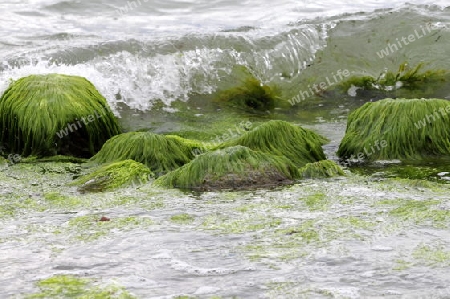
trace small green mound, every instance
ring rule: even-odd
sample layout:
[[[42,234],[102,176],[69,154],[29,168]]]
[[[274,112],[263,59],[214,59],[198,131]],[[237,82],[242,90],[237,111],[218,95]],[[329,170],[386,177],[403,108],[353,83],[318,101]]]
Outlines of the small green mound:
[[[254,77],[250,77],[240,86],[223,91],[218,97],[217,101],[228,103],[237,108],[243,109],[248,112],[265,112],[274,110],[277,98],[278,99],[279,92],[276,88],[272,88],[269,86],[262,85],[260,81]]]
[[[368,103],[349,114],[346,132],[337,152],[338,156],[344,159],[357,160],[361,162],[368,161],[397,159],[404,160],[422,160],[426,157],[433,157],[448,156],[450,152],[450,101],[438,99],[385,99],[377,102]]]
[[[191,147],[184,142],[177,138],[163,136],[148,132],[129,132],[115,136],[106,142],[102,148],[90,161],[100,163],[106,163],[131,159],[146,165],[158,176],[177,168],[189,162],[194,156]]]
[[[337,176],[343,176],[345,175],[341,167],[333,161],[329,160],[322,160],[320,161],[306,164],[305,166],[299,169],[300,175],[304,178],[325,178]]]
[[[34,299],[43,298],[86,298],[109,299],[129,299],[136,298],[129,293],[122,287],[111,285],[104,287],[94,286],[92,280],[84,278],[80,278],[69,275],[55,275],[55,276],[39,281],[36,284],[39,288],[41,292],[28,295],[24,298]]]
[[[353,87],[361,88],[364,90],[372,90],[393,91],[400,88],[410,90],[422,89],[425,85],[433,83],[441,83],[445,81],[445,76],[447,72],[443,70],[429,70],[425,72],[419,72],[425,64],[421,63],[413,68],[409,68],[408,63],[405,62],[399,66],[398,70],[396,73],[388,71],[382,74],[377,78],[369,76],[356,77],[356,76],[351,77],[347,80],[338,86],[346,91]]]
[[[81,77],[56,74],[33,75],[19,79],[11,84],[0,99],[0,143],[7,144],[9,153],[15,153],[23,156],[34,155],[38,156],[69,155],[80,157],[92,157],[109,138],[120,133],[118,122],[109,108],[105,99],[87,79]]]
[[[327,140],[323,137],[310,130],[279,120],[272,120],[257,127],[251,131],[245,133],[239,137],[225,142],[218,147],[222,148],[239,145],[247,147],[253,150],[286,157],[294,163],[298,167],[302,167],[308,163],[314,162],[326,159],[322,146]]]
[[[203,191],[227,189],[234,189],[238,190],[280,185],[290,183],[295,179],[299,178],[299,174],[296,166],[283,156],[276,156],[261,152],[254,151],[244,146],[235,146],[212,152],[208,152],[198,156],[191,162],[157,179],[155,183],[161,186]]]
[[[117,162],[102,166],[89,174],[81,177],[70,184],[73,185],[79,185],[79,192],[100,192],[115,189],[124,186],[136,183],[146,183],[152,175],[151,171],[144,165],[138,162],[131,160],[126,160]]]

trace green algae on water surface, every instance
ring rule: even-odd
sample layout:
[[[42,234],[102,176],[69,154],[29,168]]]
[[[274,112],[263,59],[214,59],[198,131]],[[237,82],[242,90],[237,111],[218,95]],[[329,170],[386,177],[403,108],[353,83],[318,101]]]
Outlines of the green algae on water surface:
[[[386,99],[376,102],[366,103],[349,115],[346,133],[337,152],[338,156],[344,159],[357,159],[361,161],[390,160],[394,159],[419,161],[429,157],[444,157],[450,154],[450,112],[450,102],[442,99]]]
[[[116,217],[110,216],[108,221],[101,221],[101,215],[88,215],[84,216],[75,217],[68,221],[68,225],[55,231],[56,234],[63,233],[73,237],[78,240],[86,242],[94,241],[102,237],[107,235],[113,231],[125,231],[137,228],[143,229],[147,226],[154,224],[150,218],[133,216],[121,217]]]
[[[46,75],[32,75],[20,79],[12,83],[0,98],[0,143],[6,144],[9,152],[23,156],[34,155],[41,157],[61,154],[82,157],[89,157],[95,154],[107,139],[121,132],[117,121],[110,109],[106,100],[89,81],[82,77],[57,74],[48,74]]]
[[[435,227],[442,228],[448,227],[450,219],[450,210],[447,209],[441,206],[442,202],[439,200],[408,200],[388,200],[380,201],[377,205],[392,205],[396,208],[391,209],[388,214],[401,220],[415,223],[416,224],[429,224]]]
[[[329,204],[329,200],[327,200],[327,195],[321,192],[319,192],[314,194],[309,195],[305,198],[301,198],[305,203],[308,208],[312,211],[323,210],[327,209],[326,208]]]
[[[250,213],[245,213],[239,217],[230,219],[228,219],[217,213],[206,217],[202,225],[205,229],[210,230],[217,230],[229,234],[234,234],[252,232],[260,231],[265,230],[269,230],[275,227],[278,227],[283,221],[279,218],[271,217],[259,215],[254,215]]]
[[[146,166],[141,163],[129,159],[127,160],[111,163],[100,167],[91,173],[81,177],[70,184],[79,186],[79,192],[100,192],[114,189],[136,183],[142,184],[147,182],[152,175],[151,171]]]
[[[288,159],[282,156],[277,156],[255,151],[243,146],[235,146],[223,149],[205,153],[196,157],[193,161],[179,168],[156,180],[155,184],[167,187],[172,187],[184,189],[189,189],[202,191],[228,189],[246,189],[292,183],[293,180],[299,178],[298,170]]]
[[[131,159],[144,164],[153,172],[158,176],[177,168],[189,162],[194,156],[191,151],[191,147],[178,138],[168,137],[148,132],[128,132],[116,136],[107,141],[102,148],[91,160],[98,163],[106,163]]]
[[[185,213],[180,214],[174,215],[170,217],[170,221],[171,221],[178,224],[185,224],[193,222],[195,219],[196,218],[192,215]]]
[[[352,168],[352,172],[367,176],[371,176],[374,178],[394,178],[398,181],[408,182],[411,187],[421,187],[432,188],[438,186],[432,183],[445,184],[449,184],[449,162],[447,158],[445,159],[441,159],[432,162],[427,160],[422,161],[418,161],[414,164],[406,163],[396,163],[384,165],[376,164],[377,163],[356,166]]]
[[[30,299],[67,298],[90,299],[135,299],[136,297],[132,295],[122,287],[116,285],[100,286],[95,285],[95,280],[68,275],[56,275],[52,277],[38,281],[36,284],[40,291],[40,292],[28,295],[24,298]]]
[[[322,160],[320,161],[306,164],[305,166],[299,169],[300,175],[304,178],[325,178],[337,176],[343,176],[345,175],[341,167],[333,161],[329,160]]]
[[[50,193],[46,193],[43,195],[44,199],[53,207],[57,206],[55,207],[67,208],[72,207],[70,208],[81,206],[83,205],[83,201],[79,198],[71,196],[62,195],[61,193],[57,192],[48,192]]]
[[[326,159],[325,155],[321,146],[326,143],[327,139],[312,131],[289,123],[284,121],[276,120],[271,120],[236,138],[222,143],[218,148],[224,148],[239,145],[247,147],[253,150],[279,156],[285,156],[298,167],[302,167],[309,163]]]
[[[420,262],[432,267],[450,267],[450,250],[444,246],[439,244],[421,244],[415,248],[412,254],[413,257]]]
[[[57,156],[44,157],[40,158],[35,156],[29,156],[20,160],[20,163],[38,163],[49,162],[70,163],[83,163],[88,161],[88,159],[70,156],[60,155],[55,155]]]
[[[396,72],[387,71],[383,73],[377,78],[369,76],[363,76],[359,77],[355,76],[351,77],[347,80],[338,85],[338,88],[348,91],[352,88],[360,88],[364,90],[379,90],[387,92],[394,92],[398,89],[405,89],[411,91],[418,91],[435,86],[442,85],[445,81],[448,74],[445,70],[429,70],[424,72],[420,72],[424,65],[423,63],[419,63],[417,66],[410,68],[406,62],[400,65],[398,71]]]

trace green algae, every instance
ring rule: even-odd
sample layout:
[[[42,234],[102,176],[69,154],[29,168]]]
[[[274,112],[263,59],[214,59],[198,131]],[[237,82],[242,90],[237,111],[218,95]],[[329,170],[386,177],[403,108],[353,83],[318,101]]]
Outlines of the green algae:
[[[0,171],[8,167],[8,163],[9,164],[7,159],[6,159],[1,156],[0,157]]]
[[[7,144],[9,153],[19,154],[24,157],[29,155],[44,156],[50,156],[64,154],[82,157],[89,157],[95,154],[107,139],[120,133],[120,129],[117,120],[109,108],[106,100],[89,81],[81,77],[57,74],[33,75],[19,79],[9,86],[0,99],[0,143]]]
[[[305,220],[301,225],[280,230],[275,233],[279,234],[289,236],[290,242],[294,241],[298,241],[298,245],[302,244],[308,244],[313,242],[316,243],[322,240],[321,232],[317,225],[316,220]],[[285,244],[289,246],[291,245]],[[280,247],[282,246],[280,243]]]
[[[404,200],[384,200],[377,203],[377,205],[391,205],[396,206],[387,213],[391,216],[398,218],[403,221],[409,221],[418,224],[425,224],[430,223],[433,227],[443,228],[448,227],[450,216],[450,210],[441,207],[441,201],[428,199],[428,200]]]
[[[149,181],[149,177],[153,176],[151,171],[144,165],[138,162],[129,159],[127,160],[121,161],[102,166],[87,175],[80,177],[69,185],[81,186],[78,188],[80,192],[99,192],[106,191],[133,184],[143,184]]]
[[[0,204],[0,219],[5,219],[3,218],[11,217],[15,215],[17,211],[17,208],[13,206],[10,205]]]
[[[401,165],[397,166],[391,166],[386,169],[386,176],[393,176],[401,178],[408,179],[413,181],[424,180],[432,180],[437,181],[437,173],[439,172],[436,168],[423,166],[411,165]]]
[[[274,186],[282,184],[291,183],[293,179],[298,178],[298,170],[289,160],[282,156],[277,156],[255,151],[243,146],[236,146],[210,152],[198,156],[191,162],[156,180],[155,185],[203,191],[229,189],[246,189],[265,186]]]
[[[270,230],[257,231],[252,234],[254,240],[240,248],[250,260],[263,262],[272,261],[289,261],[307,257],[320,248],[328,247],[333,240],[348,240],[367,241],[370,235],[375,231],[381,231],[380,227],[387,226],[376,221],[378,215],[375,211],[371,214],[357,213],[348,213],[349,208],[341,207],[342,198],[338,194],[332,195],[326,192],[328,186],[321,186],[315,183],[310,186],[295,185],[285,190],[294,193],[300,192],[305,195],[294,201],[289,201],[292,211],[301,212],[302,218],[298,215],[293,218],[288,217],[289,212],[285,213],[278,209],[276,216],[281,212],[288,219],[274,229]],[[264,215],[273,215],[275,207],[280,206],[281,202],[270,196],[262,204],[258,203],[237,207],[236,210],[244,214],[239,218],[264,218]],[[367,200],[356,197],[356,198],[345,199],[354,206]],[[333,218],[335,207],[339,209],[336,213],[345,212],[343,216]],[[320,213],[310,214],[307,210]],[[303,217],[315,217],[312,219],[304,219]],[[237,216],[230,216],[230,221]]]
[[[97,193],[89,193],[81,194],[74,192],[73,188],[67,188],[68,184],[73,183],[73,178],[78,175],[80,168],[80,164],[66,163],[54,163],[45,162],[41,163],[21,163],[15,164],[0,172],[0,219],[7,219],[21,214],[25,214],[35,212],[52,212],[59,211],[63,213],[69,213],[82,207],[89,209],[102,209],[120,206],[138,205],[147,210],[151,210],[164,207],[162,192],[167,194],[168,190],[155,190],[151,188],[144,188],[145,185],[137,186],[140,188],[133,188],[133,194],[130,194],[130,188],[117,189],[112,193],[106,192],[104,196]],[[2,194],[6,185],[6,193]]]
[[[95,285],[95,280],[92,279],[82,278],[70,275],[56,275],[52,277],[38,281],[36,285],[40,290],[40,292],[28,295],[24,298],[32,299],[45,298],[67,298],[90,299],[132,299],[137,298],[128,292],[122,287],[115,285],[99,286]]]
[[[290,160],[298,167],[302,167],[308,163],[314,162],[326,159],[325,155],[321,146],[326,143],[327,139],[312,131],[289,123],[284,121],[276,120],[271,120],[236,138],[222,143],[218,148],[224,148],[239,145],[247,147],[253,150],[280,156],[285,156]]]
[[[414,249],[412,256],[418,261],[427,265],[431,267],[450,267],[450,251],[442,245],[438,245],[434,244],[431,245],[427,244],[421,244]]]
[[[439,99],[385,99],[377,102],[366,103],[349,115],[346,132],[337,152],[338,156],[349,161],[356,159],[360,162],[367,161],[398,159],[405,161],[406,160],[420,161],[427,157],[446,157],[450,152],[450,133],[447,129],[450,124],[450,105],[448,101]]]
[[[240,86],[223,91],[217,97],[216,101],[226,103],[236,108],[252,113],[263,113],[274,110],[278,101],[280,101],[280,91],[276,86],[272,87],[262,84],[259,80],[254,77],[250,77],[245,80],[241,86]]]
[[[191,152],[197,152],[206,148],[209,148],[210,146],[209,144],[198,140],[184,138],[177,135],[165,135],[166,137],[167,138],[176,140],[182,143],[188,147],[189,147]]]
[[[50,193],[45,193],[43,196],[46,201],[48,201],[48,202],[51,207],[68,208],[73,208],[83,206],[83,200],[77,197],[64,195],[59,192],[48,192]]]
[[[88,161],[88,159],[70,156],[61,155],[57,155],[55,156],[45,157],[29,156],[20,160],[20,163],[38,163],[49,162],[70,163],[79,163],[77,164],[83,163]]]
[[[180,214],[174,215],[170,217],[170,221],[179,224],[187,224],[192,223],[195,219],[196,218],[192,215],[186,213],[182,213]]]
[[[116,230],[125,231],[139,228],[143,228],[154,224],[154,222],[149,218],[133,216],[119,217],[111,217],[106,221],[101,221],[102,215],[87,215],[85,216],[81,216],[75,217],[69,220],[68,225],[60,230],[58,229],[54,231],[56,234],[63,233],[68,234],[77,240],[87,242],[91,242],[107,235]]]
[[[344,176],[345,174],[340,166],[333,161],[329,160],[322,160],[320,161],[306,164],[305,166],[299,169],[300,175],[304,178],[325,178],[339,176]]]
[[[443,163],[440,165],[433,166],[417,165],[407,165],[403,164],[395,165],[386,165],[381,167],[378,165],[361,165],[352,167],[351,172],[370,177],[374,179],[389,178],[389,182],[391,185],[397,182],[407,186],[405,187],[415,188],[419,190],[424,188],[436,190],[446,186],[441,185],[450,183],[437,174],[441,172],[446,172],[448,169],[447,163]]]
[[[414,189],[421,192],[432,191],[438,193],[444,193],[450,191],[450,186],[446,184],[442,184],[434,181],[430,181],[421,179],[415,179],[393,178],[383,179],[381,186],[383,186],[385,190],[394,191],[406,190]]]
[[[121,161],[131,159],[146,165],[157,177],[167,172],[177,168],[189,162],[194,156],[191,151],[191,147],[187,145],[179,138],[169,137],[148,132],[130,132],[115,136],[107,141],[102,148],[91,160],[98,163],[105,163]]]
[[[326,194],[322,193],[323,192],[319,192],[314,194],[309,195],[305,198],[301,198],[309,209],[311,211],[325,210],[329,205],[329,202],[327,198]]]
[[[352,76],[347,80],[337,85],[337,88],[347,91],[351,88],[354,87],[362,88],[364,90],[378,90],[386,92],[386,96],[389,92],[393,94],[398,89],[404,89],[408,91],[421,92],[425,89],[442,85],[447,79],[448,72],[444,70],[428,70],[422,73],[421,71],[424,66],[424,63],[420,63],[413,67],[409,67],[408,63],[404,62],[398,68],[397,72],[388,71],[384,72],[377,78],[369,76]]]
[[[396,260],[395,263],[396,263],[392,269],[396,271],[402,271],[411,268],[413,265],[413,263],[400,259],[398,260]]]
[[[304,280],[299,281],[295,281],[273,282],[267,283],[266,286],[271,290],[267,294],[268,298],[331,298],[336,298],[334,292],[325,289],[313,288],[306,284]],[[341,297],[346,299],[349,297]]]
[[[346,216],[344,217],[340,217],[336,220],[345,227],[348,227],[358,229],[368,230],[370,231],[374,229],[374,223],[370,221],[368,221],[359,216],[358,217],[354,216]]]
[[[238,219],[228,219],[219,214],[213,214],[206,217],[205,218],[201,226],[208,230],[215,230],[219,231],[223,233],[231,234],[235,234],[251,232],[265,230],[279,226],[282,222],[281,219],[273,217],[266,217],[258,215],[257,216],[250,214],[244,214],[238,217]]]

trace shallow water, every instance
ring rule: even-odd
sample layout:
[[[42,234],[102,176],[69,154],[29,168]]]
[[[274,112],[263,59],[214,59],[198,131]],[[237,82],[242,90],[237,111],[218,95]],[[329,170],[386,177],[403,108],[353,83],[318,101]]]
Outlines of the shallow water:
[[[374,180],[350,174],[346,178],[318,181],[309,181],[275,190],[194,194],[157,189],[149,185],[100,194],[80,195],[72,188],[60,186],[74,175],[63,171],[61,165],[47,163],[34,166],[13,165],[0,173],[2,189],[2,209],[10,211],[0,216],[0,263],[3,274],[0,298],[23,298],[25,294],[38,291],[33,283],[54,275],[69,274],[96,279],[96,284],[118,284],[139,298],[171,298],[185,294],[200,298],[209,298],[213,296],[247,298],[375,298],[384,296],[391,298],[445,298],[450,297],[448,267],[450,262],[448,185],[395,179]],[[398,210],[414,202],[427,204],[408,208],[404,214]],[[43,167],[50,173],[47,177],[36,175]],[[98,222],[102,215],[111,219],[107,222]]]
[[[81,194],[65,184],[85,169],[76,164],[41,163],[36,165],[21,163],[0,166],[0,298],[22,298],[39,291],[36,282],[58,275],[67,274],[92,279],[94,285],[118,284],[138,298],[175,298],[184,294],[197,298],[346,298],[450,298],[449,192],[445,172],[450,171],[450,163],[428,166],[429,181],[418,180],[375,165],[350,172],[345,178],[309,181],[273,190],[193,194],[155,188],[150,184],[99,194]],[[158,133],[183,131],[207,141],[245,120],[256,124],[271,119],[284,119],[315,130],[331,140],[324,148],[329,159],[336,159],[335,153],[345,131],[347,114],[364,103],[379,98],[329,92],[308,99],[292,107],[287,101],[311,84],[324,81],[338,70],[348,69],[352,74],[377,76],[387,70],[395,71],[405,60],[412,66],[424,61],[426,69],[449,68],[450,30],[448,1],[334,1],[251,1],[149,1],[125,12],[126,1],[5,0],[0,5],[0,92],[4,91],[10,80],[37,73],[59,72],[88,77],[105,96],[127,130],[148,129]],[[284,104],[270,114],[262,116],[220,109],[212,100],[218,91],[238,85],[243,79],[236,65],[245,67],[263,83],[280,85]],[[433,29],[430,33],[382,58],[377,54],[390,42],[413,33],[428,24]],[[420,96],[450,98],[450,88],[444,84],[431,90],[420,91]],[[111,221],[98,222],[102,216],[110,217]]]

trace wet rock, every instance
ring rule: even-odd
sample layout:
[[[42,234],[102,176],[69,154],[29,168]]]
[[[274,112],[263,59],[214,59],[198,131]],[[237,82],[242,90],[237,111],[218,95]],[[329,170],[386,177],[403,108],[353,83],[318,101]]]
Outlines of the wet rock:
[[[236,146],[210,152],[197,156],[194,160],[180,168],[173,171],[166,175],[159,178],[155,183],[162,186],[203,191],[214,190],[239,190],[266,187],[270,187],[292,183],[294,179],[298,179],[299,175],[298,171],[294,164],[286,158],[252,150],[243,146]]]
[[[429,158],[444,157],[450,155],[450,129],[450,102],[442,99],[385,99],[377,102],[367,103],[353,112],[349,115],[346,133],[337,152],[338,156],[351,164],[355,159],[360,162],[399,159],[403,161],[419,161]]]
[[[223,148],[239,145],[247,147],[253,150],[262,152],[274,155],[285,156],[298,167],[303,167],[308,163],[315,162],[326,159],[322,147],[327,141],[325,138],[310,130],[289,123],[284,121],[277,120],[273,120],[263,124],[248,132],[236,138],[223,143],[218,147]]]
[[[118,135],[108,140],[102,148],[91,160],[98,163],[107,163],[129,159],[139,162],[145,165],[154,173],[158,176],[181,166],[190,161],[195,155],[192,153],[193,145],[173,136],[168,137],[148,132],[130,132]]]
[[[118,122],[109,108],[106,100],[89,81],[82,77],[57,74],[48,74],[46,75],[31,75],[12,82],[0,99],[0,131],[4,133],[0,137],[0,143],[6,145],[9,152],[25,157],[29,155],[44,156],[51,156],[60,154],[81,157],[90,157],[98,151],[106,140],[115,135],[120,133]]]
[[[113,163],[102,166],[87,175],[82,176],[70,184],[78,186],[78,190],[83,193],[86,192],[99,192],[111,190],[133,184],[142,184],[147,182],[152,175],[151,171],[144,165],[138,162],[131,160],[122,161]]]

